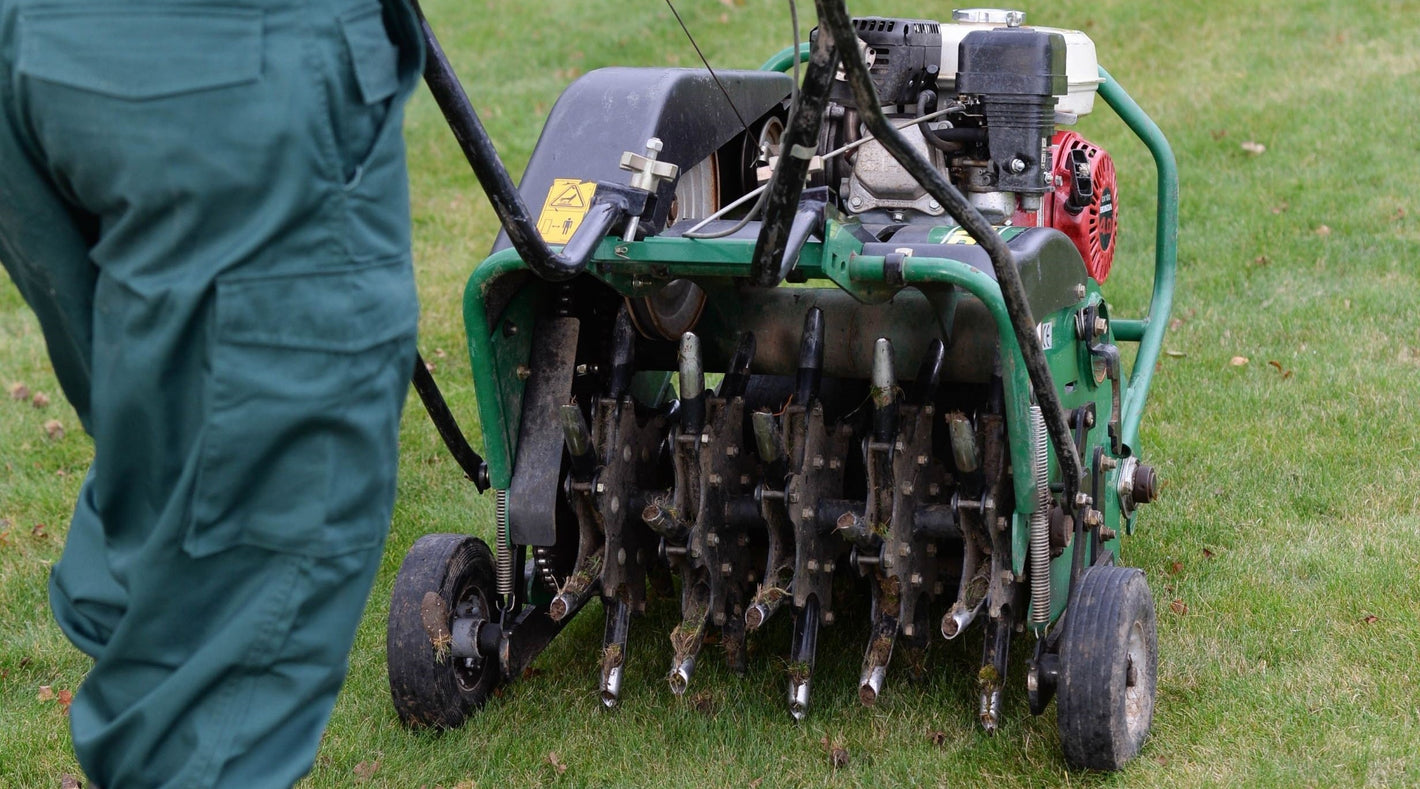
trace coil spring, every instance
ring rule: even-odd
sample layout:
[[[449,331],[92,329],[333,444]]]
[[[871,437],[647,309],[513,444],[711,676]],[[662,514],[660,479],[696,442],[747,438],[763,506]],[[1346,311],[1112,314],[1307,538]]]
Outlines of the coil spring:
[[[1049,519],[1051,500],[1049,485],[1049,458],[1048,437],[1041,409],[1038,405],[1029,408],[1033,458],[1034,481],[1036,486],[1036,507],[1030,518],[1029,553],[1031,577],[1031,624],[1038,626],[1048,625],[1051,609],[1050,556]]]
[[[498,595],[505,598],[511,597],[514,591],[513,570],[513,557],[511,544],[509,538],[508,509],[508,490],[498,488],[495,492],[495,517],[497,533],[495,554],[496,558],[496,582]]]

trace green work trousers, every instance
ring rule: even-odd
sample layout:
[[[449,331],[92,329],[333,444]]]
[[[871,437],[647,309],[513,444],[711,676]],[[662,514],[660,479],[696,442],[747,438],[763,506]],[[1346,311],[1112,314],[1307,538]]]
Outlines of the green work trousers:
[[[415,19],[399,0],[0,0],[0,260],[40,320],[57,376],[94,442],[95,457],[77,504],[66,547],[50,578],[52,609],[67,637],[96,660],[70,708],[74,748],[89,779],[104,787],[286,787],[308,771],[347,667],[347,655],[375,574],[393,507],[399,418],[413,364],[417,309],[410,255],[408,190],[401,127],[403,105],[423,62]]]

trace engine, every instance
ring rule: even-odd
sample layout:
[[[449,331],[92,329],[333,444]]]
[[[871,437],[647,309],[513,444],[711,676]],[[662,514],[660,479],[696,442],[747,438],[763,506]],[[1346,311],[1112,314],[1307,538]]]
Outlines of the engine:
[[[884,112],[924,157],[945,174],[992,224],[1055,228],[1071,238],[1093,278],[1103,283],[1112,263],[1116,233],[1117,191],[1114,166],[1107,152],[1070,130],[1056,130],[1090,111],[1099,80],[1092,42],[1081,32],[1023,26],[1024,13],[990,9],[957,11],[951,24],[919,19],[864,17],[853,21]],[[852,145],[844,154],[827,158],[821,182],[837,192],[841,209],[869,225],[918,224],[944,215],[944,210],[876,141],[862,139],[862,127],[854,99],[841,74],[833,90],[819,150],[824,153]]]

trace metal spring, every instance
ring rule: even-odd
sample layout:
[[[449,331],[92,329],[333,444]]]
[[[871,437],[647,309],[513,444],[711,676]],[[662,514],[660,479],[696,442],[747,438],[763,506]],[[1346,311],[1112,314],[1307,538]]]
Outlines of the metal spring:
[[[1051,504],[1051,495],[1049,485],[1049,451],[1048,436],[1041,408],[1034,404],[1029,410],[1033,457],[1034,482],[1036,486],[1036,507],[1030,518],[1029,556],[1030,560],[1032,609],[1030,618],[1032,625],[1041,626],[1048,625],[1051,609],[1049,512]]]
[[[497,531],[495,552],[496,560],[496,582],[498,594],[505,599],[511,597],[514,591],[512,547],[509,538],[508,509],[508,490],[498,488],[495,492],[495,518]]]

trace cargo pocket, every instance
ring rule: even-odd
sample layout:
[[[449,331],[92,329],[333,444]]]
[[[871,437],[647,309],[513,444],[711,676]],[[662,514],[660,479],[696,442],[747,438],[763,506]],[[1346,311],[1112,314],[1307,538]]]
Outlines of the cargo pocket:
[[[142,101],[255,82],[261,77],[263,45],[262,11],[249,8],[87,5],[74,7],[26,10],[20,14],[16,71],[21,75],[115,98]]]
[[[210,385],[189,529],[183,546],[190,555],[203,557],[238,545],[315,556],[329,556],[379,545],[388,526],[394,490],[398,422],[412,363],[417,307],[410,263],[402,261],[336,272],[218,281],[210,358]]]

